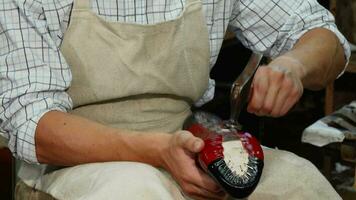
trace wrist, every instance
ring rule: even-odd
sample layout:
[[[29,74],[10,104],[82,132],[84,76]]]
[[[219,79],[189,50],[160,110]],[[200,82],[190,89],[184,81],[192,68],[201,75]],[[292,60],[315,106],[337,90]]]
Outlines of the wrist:
[[[172,136],[171,134],[160,134],[159,138],[156,145],[157,147],[156,157],[157,161],[157,167],[164,168],[166,168],[166,159],[165,157],[168,151],[169,151],[170,143]]]
[[[147,163],[155,167],[159,167],[164,168],[165,164],[164,154],[168,151],[169,147],[170,138],[172,137],[171,134],[165,133],[144,133],[144,137],[146,137],[146,143],[147,147],[143,152],[142,150],[143,155],[142,160],[143,158],[143,162]]]
[[[276,70],[286,71],[287,73],[291,73],[302,81],[306,76],[306,68],[304,64],[298,59],[289,55],[282,55],[273,60],[268,66]]]
[[[128,161],[145,163],[151,165],[155,167],[161,167],[163,161],[161,153],[165,150],[163,149],[167,149],[170,134],[165,133],[149,132],[126,131],[120,130],[116,130],[118,131],[115,135],[116,140],[112,140],[116,147],[114,153],[116,155],[114,161]]]

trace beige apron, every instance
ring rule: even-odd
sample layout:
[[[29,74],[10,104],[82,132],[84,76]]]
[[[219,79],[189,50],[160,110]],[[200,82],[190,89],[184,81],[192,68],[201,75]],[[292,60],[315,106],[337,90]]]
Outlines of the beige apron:
[[[202,95],[207,87],[209,70],[209,54],[208,35],[202,13],[202,6],[200,0],[187,0],[184,11],[177,19],[153,25],[143,25],[105,22],[90,10],[89,0],[76,0],[74,6],[70,25],[65,35],[62,47],[62,51],[72,70],[73,76],[72,84],[68,92],[74,101],[74,109],[72,113],[115,127],[138,130],[152,130],[172,132],[181,128],[183,121],[190,113],[190,105]],[[74,199],[110,199],[175,200],[184,198],[176,184],[165,174],[151,166],[142,163],[124,162],[108,162],[80,165],[55,171],[41,177],[35,184],[36,191],[21,182],[17,185],[16,199],[41,199],[48,200],[53,198],[69,200]],[[332,200],[340,198],[327,181],[311,163],[293,154],[284,151],[266,150],[265,169],[260,183],[249,199],[253,200],[312,199]]]
[[[172,132],[181,128],[184,120],[190,113],[190,106],[202,96],[208,85],[210,52],[207,28],[202,13],[202,6],[200,0],[187,0],[184,11],[177,19],[152,25],[143,25],[103,21],[99,16],[92,12],[88,0],[76,0],[70,24],[65,36],[61,49],[72,71],[73,80],[68,92],[72,99],[74,104],[73,114],[79,115],[114,127],[137,130],[154,130]]]
[[[201,0],[187,0],[184,10],[177,19],[151,25],[144,25],[104,21],[90,9],[90,0],[75,0],[72,12],[70,24],[66,32],[61,48],[62,53],[71,68],[73,79],[70,87],[67,92],[73,100],[74,108],[71,113],[117,128],[147,131],[156,131],[173,132],[181,129],[184,121],[191,113],[190,106],[203,95],[208,86],[210,53],[207,27],[203,16]],[[155,200],[184,199],[175,182],[158,170],[150,166],[140,163],[116,162],[81,165],[56,171],[43,176],[34,187],[59,199],[150,199]],[[17,197],[24,200],[29,195],[35,198],[42,198],[47,199],[48,195],[22,193]],[[107,191],[123,188],[120,194]],[[95,188],[99,185],[105,187],[105,191]],[[24,188],[19,183],[18,190]]]

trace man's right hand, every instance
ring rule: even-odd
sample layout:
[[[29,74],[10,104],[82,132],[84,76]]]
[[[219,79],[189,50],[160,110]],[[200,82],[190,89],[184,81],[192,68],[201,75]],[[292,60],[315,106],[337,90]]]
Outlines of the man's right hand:
[[[186,131],[179,131],[172,135],[166,148],[163,149],[162,156],[163,162],[163,166],[174,178],[178,182],[182,189],[185,194],[192,198],[197,199],[223,199],[225,196],[225,194],[219,185],[216,184],[214,180],[198,167],[195,161],[195,155],[202,150],[204,146],[204,142],[200,138],[193,136],[190,132]]]
[[[193,136],[190,132],[184,131],[180,131],[174,134],[162,133],[145,133],[115,129],[81,117],[70,114],[57,111],[50,111],[43,116],[39,122],[36,131],[36,154],[39,162],[45,164],[49,164],[61,166],[72,166],[80,164],[97,162],[118,161],[129,161],[146,163],[156,167],[163,167],[170,173],[183,189],[184,193],[195,199],[223,199],[224,193],[208,175],[198,168],[195,162],[195,154],[202,150],[204,143],[201,139]]]

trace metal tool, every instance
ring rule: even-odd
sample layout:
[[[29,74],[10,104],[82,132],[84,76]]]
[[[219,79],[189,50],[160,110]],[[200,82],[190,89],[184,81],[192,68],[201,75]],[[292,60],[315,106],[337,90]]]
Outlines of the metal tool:
[[[238,123],[238,119],[242,109],[248,100],[250,93],[251,86],[254,75],[259,66],[261,60],[263,56],[262,54],[258,53],[252,53],[252,54],[248,62],[243,71],[238,77],[233,84],[232,87],[230,95],[230,101],[231,107],[230,120],[229,120],[231,125],[240,130],[241,130],[241,126]]]
[[[263,151],[257,139],[252,135],[244,131],[237,121],[242,108],[246,103],[249,97],[252,80],[262,58],[262,54],[252,54],[247,65],[241,74],[233,84],[230,97],[231,103],[231,113],[230,120],[224,121],[218,117],[212,114],[204,112],[194,112],[184,123],[183,128],[191,132],[194,136],[199,137],[204,140],[204,148],[199,152],[197,157],[199,165],[230,195],[235,198],[245,198],[253,192],[259,182],[262,172],[264,164],[264,158]],[[240,148],[241,156],[246,156],[248,159],[244,161],[231,158],[225,157],[223,143],[230,141],[240,143],[242,148],[236,144],[235,148]]]

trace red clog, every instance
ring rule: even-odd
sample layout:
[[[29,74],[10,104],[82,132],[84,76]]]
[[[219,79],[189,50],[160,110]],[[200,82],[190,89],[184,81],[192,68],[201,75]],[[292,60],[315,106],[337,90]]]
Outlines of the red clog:
[[[202,138],[204,141],[205,145],[203,149],[198,155],[198,162],[203,169],[218,182],[227,193],[236,198],[244,198],[250,195],[256,187],[260,179],[264,164],[264,157],[262,149],[257,139],[250,134],[236,129],[230,126],[228,122],[225,122],[216,116],[205,112],[197,112],[186,120],[184,125],[184,129],[189,131],[196,136]],[[224,152],[224,147],[229,148],[229,155],[227,156],[223,154],[228,152]]]

